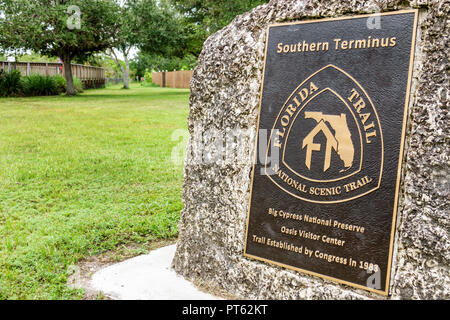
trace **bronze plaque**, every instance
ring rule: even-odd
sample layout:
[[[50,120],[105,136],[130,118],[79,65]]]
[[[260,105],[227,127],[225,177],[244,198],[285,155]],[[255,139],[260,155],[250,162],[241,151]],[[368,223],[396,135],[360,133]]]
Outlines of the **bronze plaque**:
[[[244,252],[245,256],[386,295],[388,294],[401,167],[417,21],[417,9],[388,13],[296,22],[269,26],[267,34],[264,72],[258,124],[258,137],[252,174],[251,191]]]

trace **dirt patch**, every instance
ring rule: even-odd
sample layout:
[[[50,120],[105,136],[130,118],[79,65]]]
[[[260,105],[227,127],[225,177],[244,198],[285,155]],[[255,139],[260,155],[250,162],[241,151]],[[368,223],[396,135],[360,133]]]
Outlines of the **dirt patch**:
[[[114,250],[108,251],[99,255],[87,257],[79,262],[75,265],[70,267],[68,271],[71,275],[69,277],[67,283],[70,288],[84,289],[83,300],[111,300],[111,298],[101,292],[92,288],[90,284],[91,278],[93,274],[101,269],[120,262],[143,254],[147,254],[151,251],[162,247],[171,245],[175,243],[177,239],[168,239],[149,242],[144,244],[134,243],[123,245]]]

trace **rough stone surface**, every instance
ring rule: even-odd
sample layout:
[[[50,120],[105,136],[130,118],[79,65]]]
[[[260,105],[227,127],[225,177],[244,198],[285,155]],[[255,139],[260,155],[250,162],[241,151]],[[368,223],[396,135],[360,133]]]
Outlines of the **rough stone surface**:
[[[399,207],[391,282],[391,299],[450,299],[450,245],[449,230],[450,170],[448,165],[450,152],[448,103],[449,99],[449,74],[448,59],[450,2],[445,0],[413,1],[389,0],[373,1],[346,0],[334,1],[306,0],[280,0],[270,2],[236,18],[232,23],[212,36],[206,41],[191,83],[189,127],[190,137],[185,165],[184,205],[179,226],[180,235],[173,266],[177,272],[192,281],[217,292],[225,292],[239,298],[262,299],[383,299],[381,296],[245,258],[243,254],[246,218],[249,198],[252,151],[254,147],[263,63],[266,28],[271,23],[284,22],[413,8],[420,8],[416,56],[414,67]],[[223,135],[239,127],[243,135],[226,147],[238,151],[225,159],[206,161],[221,151],[213,136],[199,144],[195,138],[199,132],[216,131]]]

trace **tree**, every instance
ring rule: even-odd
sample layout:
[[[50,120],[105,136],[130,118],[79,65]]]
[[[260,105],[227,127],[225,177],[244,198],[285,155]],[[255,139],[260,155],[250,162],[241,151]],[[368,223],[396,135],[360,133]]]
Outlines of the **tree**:
[[[209,0],[171,0],[175,6],[187,19],[187,21],[201,25],[210,34],[214,33],[228,24],[238,15],[246,12],[261,4],[268,2],[268,0],[229,0],[225,1]]]
[[[119,27],[111,47],[107,50],[107,54],[111,57],[121,71],[123,79],[123,89],[129,89],[129,75],[130,73],[129,56],[131,49],[139,43],[138,39],[140,14],[137,10],[138,1],[134,0],[125,0],[120,9],[120,13],[118,17],[118,23]],[[118,51],[122,56],[124,60],[124,65],[119,58],[119,54],[115,51]]]
[[[130,60],[130,53],[133,48],[139,48],[147,53],[156,54],[164,54],[174,50],[180,44],[181,36],[181,28],[172,11],[163,2],[159,1],[158,3],[154,0],[124,0],[120,9],[120,13],[118,21],[120,27],[118,32],[115,37],[113,46],[107,51],[114,60],[122,72],[124,84],[123,88],[129,88]],[[119,58],[123,57],[123,65]]]
[[[202,48],[203,43],[208,36],[229,24],[236,16],[246,12],[261,4],[268,2],[268,0],[228,0],[224,1],[210,0],[169,0],[182,15],[183,21],[185,40],[185,47],[186,53],[198,56]]]
[[[63,60],[66,82],[66,95],[75,95],[71,65],[72,60],[76,57],[86,57],[109,48],[118,31],[117,18],[119,5],[113,0],[80,0],[76,1],[62,0],[0,0],[0,7],[2,11],[0,15],[0,47],[6,50],[31,50],[42,55],[58,57]]]

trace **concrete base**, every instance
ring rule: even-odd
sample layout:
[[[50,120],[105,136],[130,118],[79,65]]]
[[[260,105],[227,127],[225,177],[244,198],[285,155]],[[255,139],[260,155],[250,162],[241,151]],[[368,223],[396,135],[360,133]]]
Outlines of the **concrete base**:
[[[150,254],[136,257],[108,267],[104,268],[93,274],[90,285],[94,289],[101,292],[106,296],[113,299],[124,300],[214,300],[219,298],[203,292],[197,289],[194,285],[175,273],[171,268],[171,263],[175,253],[176,245],[172,245],[152,251]]]

